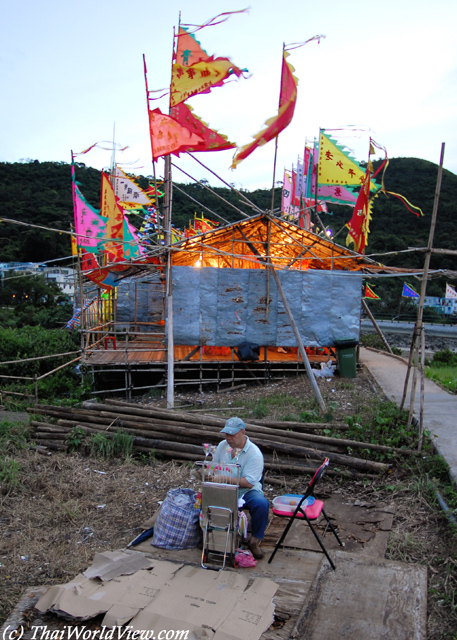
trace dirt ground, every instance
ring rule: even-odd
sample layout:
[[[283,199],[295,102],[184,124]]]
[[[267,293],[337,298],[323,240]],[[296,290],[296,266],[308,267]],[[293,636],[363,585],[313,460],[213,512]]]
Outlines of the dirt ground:
[[[189,464],[155,459],[150,460],[108,461],[82,455],[53,452],[48,456],[26,449],[15,457],[23,468],[22,484],[12,492],[0,495],[0,623],[6,619],[27,587],[67,582],[89,566],[96,551],[122,549],[139,533],[142,523],[152,516],[171,487],[192,486]],[[327,474],[323,487],[326,493],[338,490],[342,497],[374,502],[395,501],[397,509],[387,557],[394,560],[427,565],[429,579],[428,640],[457,639],[457,535],[452,532],[443,512],[427,503],[424,487],[399,464],[388,477],[346,480]],[[280,412],[267,402],[279,396],[289,398],[292,414],[297,400],[308,405],[310,412],[315,404],[309,382],[302,376],[260,387],[254,386],[226,394],[188,392],[176,394],[176,406],[190,405],[222,417],[240,414],[254,423],[260,402],[267,412],[266,418],[284,418],[284,406]],[[379,392],[367,373],[362,370],[355,379],[319,380],[320,389],[335,418],[356,414],[379,400]],[[303,491],[304,478],[274,474],[283,486],[266,484],[266,496],[271,498],[285,490],[295,493]],[[143,397],[143,402],[165,407],[165,398]]]

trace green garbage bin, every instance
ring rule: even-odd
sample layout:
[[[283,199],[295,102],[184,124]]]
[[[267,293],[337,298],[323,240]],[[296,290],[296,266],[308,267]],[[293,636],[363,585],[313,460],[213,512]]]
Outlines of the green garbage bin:
[[[337,350],[338,364],[339,372],[341,377],[350,378],[356,377],[356,348],[358,344],[358,341],[353,339],[342,339],[340,340],[335,340],[335,346]]]

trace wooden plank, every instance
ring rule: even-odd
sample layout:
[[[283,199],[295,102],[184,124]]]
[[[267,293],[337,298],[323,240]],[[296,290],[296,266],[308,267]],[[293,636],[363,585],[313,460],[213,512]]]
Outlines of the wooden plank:
[[[307,600],[291,637],[300,637],[300,640],[322,640],[322,638],[347,638],[353,640],[379,640],[383,639],[396,640],[426,640],[427,590],[427,568],[423,566],[376,559],[366,556],[350,555],[343,551],[334,553],[336,571],[329,570],[328,566],[323,566],[311,588],[311,597]]]

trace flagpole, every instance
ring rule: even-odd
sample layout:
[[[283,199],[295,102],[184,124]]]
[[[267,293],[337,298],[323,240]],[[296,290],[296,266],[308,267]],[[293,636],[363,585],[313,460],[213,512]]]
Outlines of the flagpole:
[[[166,201],[164,205],[164,224],[166,252],[166,289],[167,311],[167,408],[171,409],[174,408],[174,346],[173,323],[173,294],[172,271],[171,236],[172,198],[172,186],[171,163],[170,155],[165,156],[165,195]],[[179,11],[178,28],[178,37],[175,33],[175,28],[173,28],[173,49],[171,65],[170,93],[169,102],[169,115],[171,115],[171,87],[173,76],[173,62],[175,54],[175,41],[179,36],[181,13]]]

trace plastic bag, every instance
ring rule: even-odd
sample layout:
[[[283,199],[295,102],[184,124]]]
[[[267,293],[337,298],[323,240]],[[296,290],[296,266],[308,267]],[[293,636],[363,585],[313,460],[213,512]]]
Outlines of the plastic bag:
[[[237,549],[235,556],[235,568],[239,567],[244,568],[255,567],[257,563],[251,551],[241,549]]]
[[[313,373],[315,377],[330,378],[334,377],[335,366],[331,360],[326,363],[320,363],[321,369],[313,369]]]
[[[175,550],[193,548],[197,546],[201,539],[202,534],[199,523],[199,510],[195,508],[196,493],[193,489],[183,488],[177,488],[169,491],[165,499],[154,527],[154,536],[151,544],[161,548]]]

